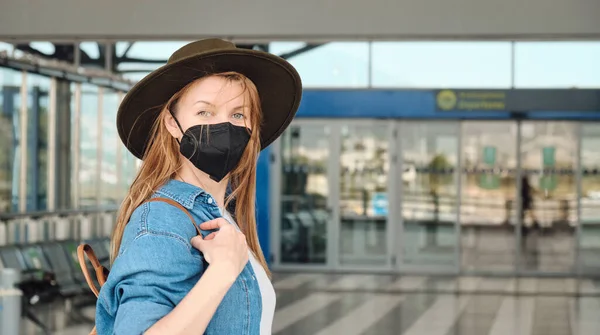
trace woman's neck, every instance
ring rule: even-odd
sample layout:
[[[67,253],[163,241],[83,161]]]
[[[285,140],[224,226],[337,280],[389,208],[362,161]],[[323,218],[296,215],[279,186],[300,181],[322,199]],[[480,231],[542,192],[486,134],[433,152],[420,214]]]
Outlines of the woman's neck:
[[[198,169],[188,161],[184,161],[184,163],[177,175],[178,179],[187,183],[201,188],[212,196],[215,200],[220,208],[224,207],[225,196],[228,183],[228,177],[218,182],[212,180],[209,175]]]

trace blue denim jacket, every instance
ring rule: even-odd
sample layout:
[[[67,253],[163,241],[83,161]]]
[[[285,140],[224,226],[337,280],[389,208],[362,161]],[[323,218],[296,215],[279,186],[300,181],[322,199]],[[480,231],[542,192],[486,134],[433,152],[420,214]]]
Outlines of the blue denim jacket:
[[[125,229],[118,257],[113,264],[107,281],[100,291],[96,313],[96,326],[99,335],[132,335],[141,334],[167,314],[186,296],[202,275],[208,265],[198,250],[191,246],[190,241],[197,233],[193,225],[185,213],[175,207],[163,202],[152,202],[143,204],[134,211]],[[222,301],[207,328],[205,334],[259,334],[262,305],[260,290],[250,262],[248,263]],[[189,210],[198,224],[221,216],[220,210],[211,196],[201,189],[187,183],[171,180],[158,190],[154,196],[173,199]],[[211,232],[203,231],[204,236]]]

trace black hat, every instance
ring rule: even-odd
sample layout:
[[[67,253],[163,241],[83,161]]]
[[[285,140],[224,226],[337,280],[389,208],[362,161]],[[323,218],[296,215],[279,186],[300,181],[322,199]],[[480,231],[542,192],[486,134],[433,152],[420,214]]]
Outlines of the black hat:
[[[263,118],[261,126],[261,149],[265,148],[278,138],[291,122],[300,104],[302,89],[300,76],[292,65],[282,58],[267,52],[237,48],[233,43],[219,39],[206,39],[187,44],[175,52],[169,59],[167,64],[150,73],[136,84],[125,96],[119,108],[117,116],[117,127],[120,138],[131,153],[142,160],[150,136],[151,129],[163,106],[176,93],[193,81],[211,74],[233,71],[243,74],[251,80],[257,88],[261,103]]]

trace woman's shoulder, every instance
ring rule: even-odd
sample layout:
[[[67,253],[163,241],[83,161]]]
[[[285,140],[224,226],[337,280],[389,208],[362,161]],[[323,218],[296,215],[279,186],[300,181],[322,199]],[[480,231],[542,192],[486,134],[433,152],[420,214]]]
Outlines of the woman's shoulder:
[[[187,244],[191,238],[198,234],[189,216],[181,209],[168,203],[157,201],[146,201],[138,206],[133,212],[125,229],[124,236],[124,240],[131,240],[142,235],[157,235],[181,240]]]

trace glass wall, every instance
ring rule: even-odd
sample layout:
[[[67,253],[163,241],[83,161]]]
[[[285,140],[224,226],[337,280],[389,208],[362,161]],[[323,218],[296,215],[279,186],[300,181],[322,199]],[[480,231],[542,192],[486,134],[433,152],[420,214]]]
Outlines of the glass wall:
[[[330,153],[328,144],[331,132],[331,127],[316,125],[305,125],[303,126],[291,126],[284,134],[281,139],[282,176],[280,204],[281,208],[280,231],[280,247],[281,263],[309,263],[324,264],[327,260],[327,235],[330,218],[330,194],[328,186],[328,164]]]
[[[579,220],[580,226],[579,251],[580,271],[585,274],[592,274],[596,275],[600,274],[600,235],[600,156],[599,152],[600,144],[600,124],[581,124],[580,173],[580,189],[581,191],[579,200],[580,212]]]
[[[71,83],[70,86],[70,101],[69,101],[71,113],[70,118],[70,137],[71,141],[69,149],[69,162],[71,174],[70,173],[69,203],[71,208],[79,208],[79,194],[80,190],[79,179],[79,168],[80,136],[80,131],[81,95],[81,84],[77,83]]]
[[[515,43],[515,57],[514,88],[562,88],[566,89],[577,88],[596,88],[600,87],[600,49],[600,42],[590,41],[574,42],[521,42]]]
[[[116,118],[119,101],[119,97],[118,92],[108,89],[103,89],[102,119],[102,129],[101,133],[102,153],[100,182],[101,206],[116,206],[120,203],[122,195],[119,189],[119,169],[122,169],[121,162],[124,161],[116,157],[121,154],[122,150],[116,150],[121,144],[117,131],[116,124]]]
[[[462,124],[461,191],[460,216],[461,234],[462,268],[466,271],[481,271],[500,272],[511,271],[515,268],[516,254],[516,243],[517,209],[514,201],[518,201],[516,184],[517,168],[517,123],[510,121],[467,121]]]
[[[600,41],[559,41],[537,42],[485,41],[387,41],[383,42],[333,42],[310,48],[304,52],[293,53],[308,47],[304,42],[273,42],[269,44],[269,52],[279,55],[291,55],[289,59],[297,68],[303,79],[304,86],[308,88],[430,88],[434,89],[443,88],[499,89],[518,88],[600,88],[600,66],[597,60],[600,56]]]
[[[371,86],[385,88],[392,87],[421,88],[509,88],[511,84],[511,62],[512,50],[510,42],[373,42],[372,47],[372,57],[371,61],[372,75]]]
[[[49,102],[50,78],[33,74],[27,74],[27,81],[28,100],[27,143],[27,200],[26,211],[33,211],[45,210],[47,206],[48,143],[48,122]]]
[[[551,121],[525,121],[520,124],[522,137],[520,149],[522,171],[520,188],[521,208],[520,220],[522,225],[521,231],[520,258],[522,271],[567,272],[576,271],[575,264],[577,212],[577,192],[576,173],[578,150],[579,124],[571,122]]]
[[[19,191],[20,161],[20,148],[19,144],[20,126],[20,120],[19,116],[21,104],[20,91],[21,83],[23,75],[21,71],[0,67],[0,212],[18,211]]]
[[[305,87],[330,88],[340,87],[355,88],[365,88],[369,86],[369,43],[365,42],[334,42],[322,45],[308,51],[303,52],[289,58],[289,61],[294,65],[301,76]],[[306,46],[301,43],[294,43],[275,42],[270,44],[269,49],[270,52],[278,55],[283,55],[297,49]]]
[[[82,84],[81,93],[81,108],[79,124],[80,130],[79,165],[79,204],[80,208],[93,208],[98,206],[99,184],[98,152],[99,140],[99,129],[98,124],[103,122],[99,117],[98,107],[99,105],[99,89],[96,85]]]
[[[307,120],[298,122],[285,132],[280,143],[282,160],[280,193],[275,195],[282,215],[275,232],[280,240],[281,265],[316,263],[316,249],[322,253],[329,245],[327,264],[333,268],[352,269],[378,268],[386,270],[505,275],[572,274],[579,270],[585,274],[600,274],[600,263],[596,260],[600,247],[600,177],[600,157],[597,153],[600,142],[600,124],[563,121],[502,120],[484,121],[394,121],[381,124],[374,120],[333,120],[323,121]],[[339,169],[339,178],[332,173],[332,168]],[[398,130],[397,137],[390,133],[390,129]]]
[[[339,198],[340,226],[340,264],[360,266],[380,266],[387,263],[388,191],[388,177],[390,169],[390,127],[388,123],[367,124],[350,124],[341,126],[341,153],[339,158],[340,172]]]
[[[458,174],[459,122],[414,122],[404,122],[400,127],[401,146],[399,154],[402,160],[401,180],[402,184],[402,195],[399,203],[402,207],[401,213],[403,231],[401,247],[402,263],[416,267],[425,265],[443,267],[456,266],[457,245],[456,247],[457,235],[455,224],[457,219]]]
[[[56,95],[55,106],[50,106],[52,90],[52,78],[46,76],[0,67],[0,213],[19,211],[43,211],[48,208],[49,172],[55,173],[54,179],[66,177],[64,171],[56,171],[60,166],[67,166],[70,170],[71,179],[66,181],[70,186],[56,185],[54,191],[62,193],[54,197],[64,199],[60,208],[94,208],[100,205],[114,207],[119,205],[135,175],[137,169],[136,160],[122,145],[116,130],[116,113],[123,93],[87,83],[80,84],[73,82],[66,85],[63,93]],[[70,111],[70,119],[57,116],[57,134],[66,131],[70,132],[70,144],[65,137],[49,139],[49,114],[52,107],[59,113]],[[49,148],[52,141],[56,144],[56,167],[49,167]],[[21,116],[24,111],[27,115],[25,138],[21,133]],[[26,181],[22,184],[21,171],[22,154],[25,159]],[[27,102],[26,111],[22,107],[23,100]],[[26,92],[25,100],[20,92]]]

